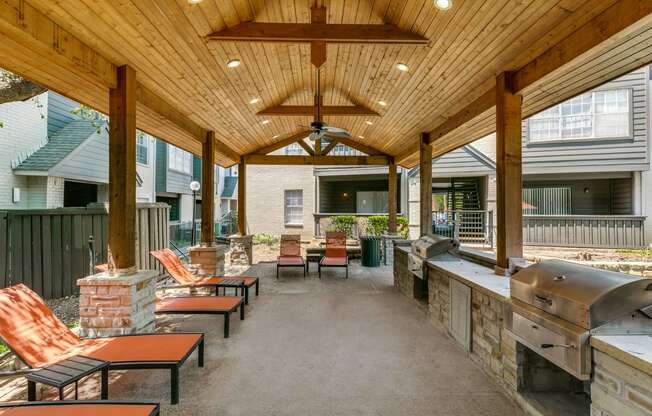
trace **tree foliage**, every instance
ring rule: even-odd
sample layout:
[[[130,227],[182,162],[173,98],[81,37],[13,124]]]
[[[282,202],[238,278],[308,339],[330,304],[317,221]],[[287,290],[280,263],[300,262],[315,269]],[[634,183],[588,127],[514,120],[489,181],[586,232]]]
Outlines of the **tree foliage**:
[[[0,69],[0,104],[11,102],[27,100],[46,91],[45,88],[8,71]]]

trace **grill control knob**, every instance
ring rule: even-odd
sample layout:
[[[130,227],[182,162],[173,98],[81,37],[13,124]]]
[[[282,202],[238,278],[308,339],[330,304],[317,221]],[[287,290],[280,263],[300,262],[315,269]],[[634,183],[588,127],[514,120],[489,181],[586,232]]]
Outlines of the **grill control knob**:
[[[562,275],[558,275],[554,277],[553,280],[557,282],[562,281],[564,281],[566,278],[566,276]]]

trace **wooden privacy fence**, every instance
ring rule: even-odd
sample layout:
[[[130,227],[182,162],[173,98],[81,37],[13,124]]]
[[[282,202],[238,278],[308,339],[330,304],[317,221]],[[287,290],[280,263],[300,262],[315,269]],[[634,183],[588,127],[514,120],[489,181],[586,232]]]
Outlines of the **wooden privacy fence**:
[[[645,245],[644,234],[644,222],[647,217],[641,216],[615,215],[524,215],[523,220],[523,242],[527,245],[543,245],[573,247],[628,248],[641,247]]]
[[[58,298],[78,293],[76,280],[89,274],[91,261],[88,241],[90,235],[94,237],[95,256],[94,263],[107,263],[108,213],[105,204],[92,204],[84,208],[69,208],[34,210],[0,211],[0,286],[4,287],[22,282],[47,299]],[[169,231],[168,227],[169,205],[160,203],[138,203],[137,208],[137,231],[136,235],[137,267],[160,270],[160,266],[149,255],[150,250],[160,249],[168,246]]]

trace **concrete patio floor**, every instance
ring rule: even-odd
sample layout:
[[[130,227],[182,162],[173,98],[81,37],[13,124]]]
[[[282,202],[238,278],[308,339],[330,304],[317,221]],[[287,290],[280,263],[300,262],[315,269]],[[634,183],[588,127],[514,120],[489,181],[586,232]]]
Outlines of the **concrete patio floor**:
[[[285,269],[279,282],[275,278],[275,264],[262,263],[249,270],[261,276],[261,295],[250,302],[245,321],[232,320],[230,339],[222,339],[223,318],[179,316],[159,319],[160,330],[206,331],[206,361],[204,369],[198,368],[194,354],[181,369],[181,403],[176,406],[169,406],[169,374],[163,371],[133,371],[113,375],[109,397],[116,399],[161,400],[163,415],[490,415],[502,416],[522,414],[492,382],[455,344],[432,327],[423,310],[393,289],[391,269],[352,266],[349,280],[343,280],[343,270],[326,270],[320,281],[315,270],[304,280],[299,270]]]

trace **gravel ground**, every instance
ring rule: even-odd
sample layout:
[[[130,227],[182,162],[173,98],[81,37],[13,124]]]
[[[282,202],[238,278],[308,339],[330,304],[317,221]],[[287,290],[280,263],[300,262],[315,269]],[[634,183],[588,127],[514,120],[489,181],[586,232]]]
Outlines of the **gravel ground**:
[[[56,316],[64,322],[68,326],[73,328],[79,326],[79,296],[75,295],[57,299],[47,300],[46,303],[50,309],[54,312]]]

